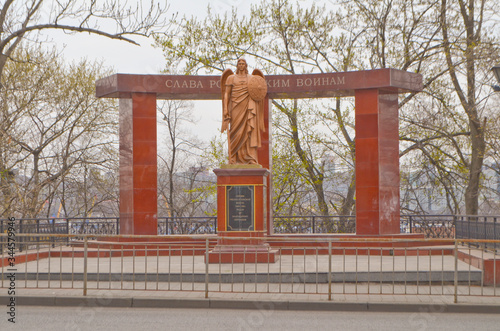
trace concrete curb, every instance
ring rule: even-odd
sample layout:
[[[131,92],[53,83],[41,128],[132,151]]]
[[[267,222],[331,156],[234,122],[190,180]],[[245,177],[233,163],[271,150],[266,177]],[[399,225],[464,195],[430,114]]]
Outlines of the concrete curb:
[[[17,296],[15,305],[44,306],[65,306],[128,308],[157,308],[230,309],[267,310],[265,311],[282,310],[296,311],[294,310],[325,311],[372,312],[441,313],[465,313],[500,314],[500,305],[473,304],[405,303],[381,303],[306,301],[267,301],[245,300],[211,299],[133,298],[126,298],[87,296],[74,296],[70,297],[62,296],[49,297],[37,296]],[[0,305],[6,305],[11,297],[0,296]]]
[[[426,283],[454,283],[455,271],[439,271],[435,272],[423,271],[418,272],[414,271],[396,271],[370,272],[363,271],[355,272],[348,271],[344,272],[332,272],[332,282],[337,283],[375,282],[390,283],[405,281],[407,284]],[[277,284],[281,283],[310,284],[328,284],[328,272],[294,274],[290,272],[274,273],[265,274],[242,273],[224,274],[209,274],[209,283],[221,283],[225,284],[238,283],[264,283]],[[149,282],[180,282],[183,275],[178,273],[136,274],[130,272],[101,274],[91,272],[87,274],[87,281],[101,281],[106,282],[110,279],[122,281]],[[55,275],[44,272],[24,273],[18,274],[16,279],[20,281],[31,280],[46,281],[50,280],[57,281],[84,281],[83,273],[63,273]],[[457,275],[458,284],[481,284],[481,271],[458,270]],[[207,276],[203,273],[195,273],[187,276],[194,283],[205,283]]]

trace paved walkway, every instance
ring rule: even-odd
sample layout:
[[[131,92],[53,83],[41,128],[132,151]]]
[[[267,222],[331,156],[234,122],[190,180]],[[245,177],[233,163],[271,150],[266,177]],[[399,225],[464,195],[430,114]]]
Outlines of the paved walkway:
[[[440,255],[442,248],[434,247],[433,249],[439,255],[402,256],[332,255],[332,272],[405,272],[429,271],[437,272],[454,270],[455,258],[451,255]],[[203,255],[192,255],[188,249],[185,256],[156,256],[156,251],[152,250],[147,258],[143,256],[124,256],[88,258],[87,270],[89,273],[96,272],[109,272],[113,273],[132,270],[138,273],[144,273],[147,269],[147,273],[205,273],[206,267]],[[208,273],[250,273],[254,272],[263,273],[293,272],[298,273],[321,273],[328,272],[329,264],[327,255],[281,255],[276,263],[264,263],[256,264],[252,263],[240,264],[209,264]],[[66,272],[83,272],[83,257],[51,257],[16,266],[18,273],[29,272],[49,272],[53,273]],[[457,269],[461,271],[474,272],[480,270],[458,259]],[[462,252],[478,255],[477,250],[461,249]],[[493,254],[483,252],[484,258],[492,258]],[[82,251],[82,248],[74,248],[74,252]],[[18,255],[26,255],[32,252],[26,251]],[[108,250],[101,250],[101,254],[107,254]],[[60,250],[56,248],[51,251],[56,253]],[[38,252],[45,252],[49,249],[42,249]],[[94,248],[88,251],[96,251]]]
[[[19,305],[47,305],[52,306],[83,305],[121,307],[172,307],[282,309],[354,310],[365,311],[416,311],[423,309],[436,311],[471,312],[491,312],[500,313],[500,288],[481,285],[481,271],[462,261],[457,261],[459,286],[457,287],[458,303],[454,303],[454,256],[341,256],[332,256],[332,271],[331,300],[329,300],[328,267],[328,256],[293,256],[286,255],[275,264],[212,264],[208,266],[209,279],[207,299],[205,280],[206,267],[203,256],[187,256],[111,257],[89,258],[87,265],[87,296],[83,295],[84,266],[83,258],[48,258],[15,266],[15,297]],[[6,304],[10,298],[7,292],[10,285],[8,268],[3,268],[0,295],[0,304]]]

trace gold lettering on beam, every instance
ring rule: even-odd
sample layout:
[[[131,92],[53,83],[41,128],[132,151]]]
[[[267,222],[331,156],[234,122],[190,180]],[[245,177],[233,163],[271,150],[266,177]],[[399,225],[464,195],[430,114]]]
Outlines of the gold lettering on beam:
[[[172,81],[174,80],[166,80],[165,84],[167,88],[187,88],[191,89],[198,88],[203,88],[203,84],[202,81],[198,80],[194,80],[184,81],[183,80],[181,84],[178,80]],[[219,83],[214,81],[211,81],[211,87],[214,85],[219,85]]]
[[[333,77],[324,77],[302,78],[296,78],[296,86],[299,87],[308,86],[306,87],[317,86],[345,85],[345,76],[335,76]],[[165,81],[165,86],[168,88],[185,88],[187,89],[204,88],[202,80],[191,80],[187,81],[171,80],[170,79]],[[270,79],[266,81],[268,87],[273,88],[285,88],[290,87],[290,79]],[[210,80],[209,84],[210,88],[220,88],[220,80]]]
[[[344,85],[345,83],[345,76],[342,76],[338,77],[333,77],[331,80],[331,84],[334,85]]]
[[[220,80],[210,80],[210,88],[213,88],[214,86],[218,88],[220,88]]]
[[[201,81],[197,80],[190,80],[189,84],[189,88],[203,88],[203,85]]]

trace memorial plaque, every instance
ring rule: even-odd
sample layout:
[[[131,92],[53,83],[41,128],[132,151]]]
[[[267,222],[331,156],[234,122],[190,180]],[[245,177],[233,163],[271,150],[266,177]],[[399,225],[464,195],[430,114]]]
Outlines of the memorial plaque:
[[[226,213],[227,217],[227,231],[250,231],[254,230],[254,186],[250,185],[241,185],[237,186],[227,186],[226,191],[226,205],[227,209]]]

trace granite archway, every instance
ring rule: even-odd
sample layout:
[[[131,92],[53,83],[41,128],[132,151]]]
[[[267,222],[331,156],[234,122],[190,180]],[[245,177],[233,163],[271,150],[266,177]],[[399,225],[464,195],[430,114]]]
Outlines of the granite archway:
[[[262,138],[263,143],[258,155],[260,163],[271,171],[269,128],[269,100],[275,99],[324,98],[342,96],[355,96],[356,164],[356,235],[385,235],[398,234],[400,213],[399,198],[399,156],[398,93],[418,92],[422,90],[422,75],[393,69],[373,70],[335,73],[292,75],[267,75],[268,92],[265,102],[265,121],[267,129]],[[157,158],[156,99],[220,100],[220,76],[156,75],[116,74],[96,81],[96,97],[119,98],[120,138],[120,234],[157,235]],[[272,234],[272,220],[267,225],[267,235]],[[267,200],[269,207],[271,201],[268,193]],[[268,211],[268,220],[273,219]]]

